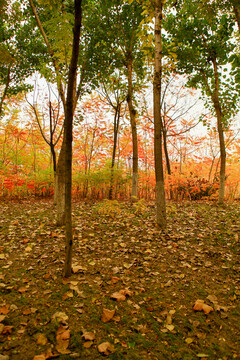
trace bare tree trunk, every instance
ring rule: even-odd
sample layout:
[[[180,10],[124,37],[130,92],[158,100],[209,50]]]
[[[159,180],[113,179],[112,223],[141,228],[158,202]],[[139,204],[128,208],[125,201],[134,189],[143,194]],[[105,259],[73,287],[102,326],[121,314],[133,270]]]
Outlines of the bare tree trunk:
[[[240,31],[240,5],[239,0],[231,0],[231,2],[232,2],[235,15],[236,20],[238,25],[239,33]]]
[[[68,82],[67,96],[66,107],[66,111],[64,125],[64,132],[66,137],[65,150],[65,255],[64,272],[64,276],[67,277],[71,276],[72,258],[73,235],[72,234],[72,197],[71,193],[72,189],[72,134],[73,126],[74,104],[74,96],[76,83],[77,67],[78,60],[79,54],[79,45],[81,25],[81,0],[75,0],[74,4],[75,8],[75,17],[73,33],[74,35],[73,40],[71,61],[69,69]]]
[[[156,0],[155,5],[155,62],[153,90],[154,112],[154,150],[155,166],[156,188],[157,212],[157,223],[163,230],[166,226],[166,203],[165,199],[164,178],[163,169],[162,148],[161,109],[161,91],[162,69],[162,36],[161,32],[162,22],[162,11],[163,5],[162,0]]]
[[[57,207],[57,225],[62,227],[65,223],[65,164],[64,160],[65,152],[65,134],[64,134],[62,147],[61,148],[58,160],[57,167],[55,182],[55,184],[54,203],[56,203]]]
[[[114,133],[112,159],[111,165],[110,184],[109,195],[109,199],[112,200],[113,196],[113,189],[114,171],[115,161],[117,144],[118,134],[120,117],[121,107],[121,103],[117,103],[117,105],[115,109],[114,120]]]
[[[224,137],[224,133],[222,124],[220,104],[215,104],[215,108],[217,116],[217,125],[219,137],[220,149],[220,175],[219,194],[218,203],[221,204],[225,203],[224,202],[225,187],[226,169],[226,153]]]
[[[138,143],[137,134],[136,117],[137,113],[133,105],[133,101],[132,96],[133,98],[132,79],[132,62],[131,55],[129,55],[128,58],[127,68],[128,74],[128,89],[127,100],[130,117],[132,136],[133,155],[132,176],[132,189],[131,193],[132,201],[136,201],[137,200],[138,182]]]
[[[3,114],[2,115],[4,100],[6,99],[8,90],[10,85],[11,79],[10,80],[10,75],[12,64],[9,64],[8,69],[7,75],[7,79],[4,90],[2,96],[0,100],[0,118]]]
[[[166,163],[168,176],[169,175],[171,175],[171,167],[168,153],[167,142],[167,134],[166,129],[163,128],[162,135],[163,133],[163,139],[164,151]]]
[[[217,120],[217,126],[219,138],[220,150],[220,177],[219,194],[218,203],[223,205],[224,201],[225,188],[226,168],[226,151],[224,138],[224,134],[222,120],[222,116],[221,107],[219,99],[219,79],[217,63],[215,58],[213,58],[212,61],[214,69],[215,83],[215,88],[213,96],[214,107],[216,112]]]

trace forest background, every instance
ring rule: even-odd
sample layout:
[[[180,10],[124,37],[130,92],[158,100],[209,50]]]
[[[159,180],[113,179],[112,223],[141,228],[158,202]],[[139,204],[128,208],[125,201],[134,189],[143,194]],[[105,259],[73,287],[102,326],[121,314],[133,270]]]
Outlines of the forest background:
[[[0,112],[0,262],[0,360],[46,360],[55,357],[65,360],[74,358],[99,359],[106,355],[110,359],[216,359],[221,360],[240,359],[239,296],[239,234],[239,153],[240,149],[239,128],[240,65],[239,50],[240,8],[239,0],[176,0],[127,0],[30,0],[12,1],[0,0],[0,73],[1,89]]]
[[[154,150],[154,125],[151,95],[151,79],[153,75],[153,29],[151,12],[147,3],[141,6],[135,0],[129,4],[123,2],[125,9],[114,3],[110,9],[107,2],[99,2],[103,18],[108,5],[107,22],[117,16],[115,29],[102,21],[99,26],[99,16],[91,3],[85,1],[79,65],[79,100],[77,104],[74,119],[73,152],[73,195],[78,198],[101,199],[105,198],[128,199],[131,195],[131,180],[133,173],[133,157],[132,134],[130,123],[131,113],[128,101],[129,91],[129,73],[126,59],[132,45],[132,99],[136,119],[139,174],[137,196],[149,200],[155,199]],[[227,104],[224,110],[227,114],[223,120],[227,155],[226,186],[226,199],[239,198],[239,128],[238,101],[239,85],[237,77],[239,56],[238,44],[239,34],[235,22],[237,13],[234,7],[213,3],[211,16],[207,20],[200,17],[184,24],[181,18],[183,12],[191,14],[195,7],[201,17],[205,13],[207,2],[199,6],[194,2],[191,7],[186,1],[174,8],[170,2],[165,5],[163,47],[163,70],[161,104],[162,128],[165,154],[164,167],[166,196],[170,199],[194,199],[218,198],[220,153],[216,116],[211,104],[211,86],[214,90],[213,69],[209,53],[215,51],[219,68],[219,90],[222,104]],[[54,52],[54,56],[61,66],[61,75],[54,74],[47,48],[32,17],[26,21],[26,15],[30,10],[27,2],[6,2],[2,1],[1,48],[1,125],[0,132],[1,166],[0,171],[1,185],[0,190],[1,196],[17,197],[34,196],[52,196],[54,191],[54,181],[59,153],[62,143],[64,114],[63,107],[56,84],[58,75],[64,83],[69,61],[69,44],[71,36],[71,9],[67,1],[62,7],[61,14],[57,14],[59,3],[48,8],[40,1],[42,21]],[[202,42],[208,30],[209,36],[199,53],[199,60],[204,62],[198,69],[191,59],[191,53],[187,54],[186,48],[197,46],[193,41],[196,29]],[[179,34],[171,34],[169,24],[173,16],[179,23]],[[199,72],[206,71],[209,90],[201,81]],[[186,68],[178,52],[181,47],[190,69]],[[225,46],[224,57],[220,52],[219,46]],[[121,18],[125,11],[128,15],[125,23]],[[113,30],[118,34],[113,43]],[[192,34],[190,39],[191,26],[195,27]],[[218,23],[213,25],[214,16]],[[132,22],[132,29],[126,27]],[[31,28],[31,36],[26,35]],[[176,49],[176,41],[181,41]],[[104,27],[108,30],[103,35]],[[117,14],[111,13],[115,9]]]

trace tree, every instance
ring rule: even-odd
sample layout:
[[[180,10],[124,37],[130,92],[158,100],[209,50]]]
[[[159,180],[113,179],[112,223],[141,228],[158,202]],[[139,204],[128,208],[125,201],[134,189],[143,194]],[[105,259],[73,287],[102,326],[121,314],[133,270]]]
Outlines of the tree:
[[[41,134],[44,140],[50,148],[52,158],[54,178],[56,177],[57,165],[57,158],[55,148],[59,141],[62,135],[63,130],[62,117],[60,111],[60,101],[61,100],[57,99],[57,103],[51,100],[51,88],[49,83],[48,86],[48,98],[47,109],[46,107],[41,110],[38,109],[37,98],[39,94],[33,94],[33,103],[30,103],[26,96],[26,100],[33,112],[39,128]],[[48,120],[46,126],[45,113],[49,114],[48,115]],[[46,135],[46,127],[48,130],[50,136]],[[35,86],[35,91],[37,91]]]
[[[65,98],[63,83],[64,73],[61,75],[61,53],[59,56],[59,61],[57,61],[55,53],[47,37],[33,2],[33,0],[29,0],[30,5],[38,25],[40,31],[43,37],[53,64],[55,72],[58,89],[63,105],[65,118],[64,121],[64,135],[62,157],[64,160],[64,174],[65,181],[64,185],[65,201],[64,211],[65,229],[66,242],[65,249],[65,253],[64,276],[68,278],[71,274],[72,252],[73,239],[72,234],[72,207],[71,200],[72,178],[72,134],[74,110],[77,102],[77,96],[81,96],[77,92],[76,87],[77,69],[80,45],[79,46],[82,15],[82,4],[81,0],[74,0],[73,13],[74,17],[73,24],[73,38],[71,41],[72,45],[71,49],[70,64],[68,64],[68,61],[64,62],[64,69],[66,72],[69,67],[67,78],[67,94]],[[62,14],[64,18],[65,14],[63,8]],[[64,46],[62,50],[67,50]]]
[[[45,52],[38,39],[33,40],[32,36],[24,20],[20,5],[18,1],[13,1],[9,2],[5,1],[1,1],[0,10],[0,88],[1,92],[0,99],[0,117],[3,116],[4,110],[4,104],[8,98],[24,91],[28,91],[31,87],[25,80],[33,73],[34,69],[38,68],[45,55]],[[30,51],[37,48],[37,52],[32,52]]]
[[[216,12],[215,4],[208,3],[208,8],[196,1],[184,0],[186,1],[179,1],[176,6],[177,15],[168,14],[165,24],[165,28],[168,32],[167,39],[169,44],[174,44],[177,55],[177,68],[179,72],[188,74],[189,78],[188,85],[192,87],[196,87],[201,88],[205,103],[215,115],[217,119],[217,126],[219,138],[221,163],[220,168],[220,180],[219,197],[218,202],[221,204],[224,200],[226,169],[226,154],[224,136],[224,129],[228,127],[228,122],[237,110],[237,99],[239,90],[234,80],[232,69],[228,70],[230,63],[231,54],[234,50],[235,46],[232,41],[234,20],[232,14],[224,14],[221,12]]]
[[[163,0],[156,0],[155,3],[155,57],[154,70],[153,93],[154,115],[154,148],[155,166],[156,188],[157,212],[157,223],[163,230],[166,226],[166,208],[165,197],[164,180],[163,167],[162,144],[162,130],[161,107],[161,95],[162,73],[162,27],[163,5]]]
[[[133,148],[132,163],[132,199],[137,199],[138,177],[138,148],[137,125],[137,113],[135,101],[135,93],[142,85],[145,78],[146,68],[146,56],[142,48],[140,36],[142,20],[147,16],[143,14],[143,7],[135,0],[127,2],[123,0],[119,1],[101,0],[101,26],[109,52],[109,56],[111,57],[113,66],[109,69],[108,74],[114,73],[116,68],[125,75],[127,86],[127,91],[126,98],[128,106],[132,135],[132,144]],[[108,37],[106,40],[106,33]]]
[[[103,102],[108,104],[112,109],[114,113],[113,126],[113,146],[111,164],[110,186],[109,189],[109,199],[111,200],[113,197],[113,189],[114,171],[116,154],[118,137],[119,129],[121,114],[122,104],[124,103],[126,95],[126,86],[121,82],[122,78],[121,73],[117,74],[114,74],[108,78],[102,83],[100,93]]]

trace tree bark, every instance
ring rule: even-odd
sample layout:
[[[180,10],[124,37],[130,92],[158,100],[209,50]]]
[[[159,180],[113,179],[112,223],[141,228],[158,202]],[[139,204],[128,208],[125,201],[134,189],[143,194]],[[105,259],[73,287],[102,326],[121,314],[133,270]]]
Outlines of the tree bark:
[[[65,140],[65,134],[63,137],[63,141],[58,160],[56,174],[55,181],[55,185],[54,202],[56,205],[57,221],[56,219],[57,225],[58,226],[63,226],[65,223]]]
[[[223,205],[224,201],[225,188],[226,168],[226,151],[225,144],[223,127],[222,118],[222,114],[220,102],[219,97],[219,81],[218,68],[217,63],[215,58],[212,59],[212,60],[214,71],[215,87],[213,97],[214,108],[215,108],[217,119],[217,126],[219,138],[220,150],[220,175],[219,194],[218,203]]]
[[[118,102],[115,108],[114,121],[114,134],[113,145],[112,160],[111,165],[110,184],[109,195],[109,199],[112,200],[113,196],[113,189],[114,171],[115,161],[117,144],[118,134],[120,118],[121,108],[121,103]]]
[[[10,85],[11,80],[10,76],[12,64],[9,64],[8,69],[7,76],[7,80],[5,86],[0,102],[0,117],[2,116],[4,100],[6,99],[8,90]]]
[[[66,111],[64,125],[64,132],[66,137],[65,148],[65,255],[64,272],[64,276],[67,277],[71,276],[72,258],[73,237],[72,232],[72,194],[71,196],[72,188],[72,132],[73,126],[74,104],[74,97],[76,84],[77,66],[79,54],[79,45],[81,25],[81,0],[75,0],[74,4],[75,10],[75,17],[73,33],[73,40],[71,61],[70,63],[68,79],[67,97],[66,104]]]
[[[154,72],[153,91],[154,113],[154,150],[155,166],[156,188],[157,214],[157,224],[163,229],[165,228],[167,223],[166,216],[166,206],[165,193],[164,182],[163,165],[162,142],[162,131],[161,127],[162,123],[161,118],[161,92],[162,70],[162,11],[163,5],[162,0],[156,0],[155,5],[155,61]]]
[[[130,118],[131,127],[132,135],[133,157],[132,168],[132,191],[131,193],[132,201],[136,201],[137,199],[138,193],[137,195],[138,187],[138,143],[137,134],[136,117],[137,113],[133,105],[133,98],[132,77],[133,67],[131,54],[129,54],[127,60],[127,65],[128,85],[128,89],[127,100]]]
[[[239,0],[231,0],[232,4],[233,4],[233,8],[235,16],[238,26],[238,27],[240,33],[240,5]]]

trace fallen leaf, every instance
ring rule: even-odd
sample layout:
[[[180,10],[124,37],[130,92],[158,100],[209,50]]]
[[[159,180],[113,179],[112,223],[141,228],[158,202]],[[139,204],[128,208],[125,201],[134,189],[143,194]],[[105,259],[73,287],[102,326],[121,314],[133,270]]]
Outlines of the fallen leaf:
[[[7,307],[8,306],[4,306],[0,308],[0,314],[4,314],[5,315],[9,313],[9,311]]]
[[[22,287],[18,289],[18,292],[23,293],[29,290],[28,289],[27,287]]]
[[[115,314],[115,310],[109,310],[105,308],[103,308],[102,318],[101,320],[105,323],[109,322],[112,318],[113,320],[113,318]]]
[[[132,294],[132,293],[129,289],[125,288],[127,289],[123,289],[118,292],[116,292],[111,295],[111,299],[113,299],[117,301],[122,301],[126,300],[126,296],[131,296]]]
[[[72,290],[76,292],[77,292],[77,294],[81,296],[83,293],[84,292],[80,291],[77,285],[70,284],[69,286],[70,290]]]
[[[92,332],[84,332],[82,336],[84,339],[84,340],[89,341],[91,341],[95,339],[95,334]]]
[[[194,311],[202,311],[206,314],[208,314],[214,310],[212,307],[204,303],[204,300],[197,300],[195,303],[194,307],[193,308]]]
[[[22,311],[23,316],[24,315],[28,315],[33,314],[38,310],[34,308],[28,308],[30,309],[26,309]]]
[[[100,343],[102,344],[98,345],[98,351],[103,354],[106,355],[108,355],[114,351],[114,347],[111,343],[107,342],[103,342],[105,343]]]
[[[6,335],[7,334],[11,334],[12,332],[13,326],[4,326],[3,330],[2,330],[1,334]]]
[[[33,359],[34,360],[46,360],[47,359],[45,355],[43,354],[39,355],[35,355]]]
[[[42,345],[45,346],[48,342],[48,340],[45,334],[41,333],[39,333],[37,337],[37,343],[38,345]]]
[[[125,295],[120,293],[121,292],[116,292],[111,295],[111,299],[113,299],[117,301],[122,301],[126,300],[126,296]]]
[[[25,248],[25,252],[31,252],[32,251],[32,247],[28,246]]]
[[[172,325],[167,325],[165,326],[167,330],[168,329],[169,331],[173,331],[174,329],[174,325],[170,324]]]
[[[64,295],[63,293],[62,299],[65,300],[68,298],[72,298],[74,296],[72,291],[70,291],[66,292]]]
[[[86,341],[83,345],[84,348],[89,348],[93,345],[93,341]]]
[[[69,345],[70,334],[70,330],[65,326],[61,324],[57,330],[56,339],[57,342],[56,349],[60,354],[67,354],[71,353],[71,351],[67,349]]]
[[[72,272],[74,273],[83,272],[87,270],[86,268],[76,264],[72,265]]]
[[[4,315],[0,315],[0,323],[4,320],[6,316]]]
[[[191,344],[193,341],[193,339],[189,337],[190,338],[186,338],[185,341],[187,344]]]
[[[52,320],[53,320],[59,323],[65,323],[67,322],[69,318],[68,315],[67,315],[63,312],[57,312],[52,316]]]
[[[213,303],[213,304],[218,302],[217,297],[214,295],[210,295],[206,298]]]
[[[198,355],[197,353],[197,357],[204,358],[205,357],[209,357],[209,355],[203,353],[199,353]]]
[[[171,325],[172,323],[172,319],[171,315],[167,315],[166,322],[167,325]]]
[[[93,266],[97,263],[95,261],[91,261],[90,260],[89,265]]]
[[[116,322],[120,322],[121,319],[120,316],[116,315],[118,316],[115,316],[111,319]]]

